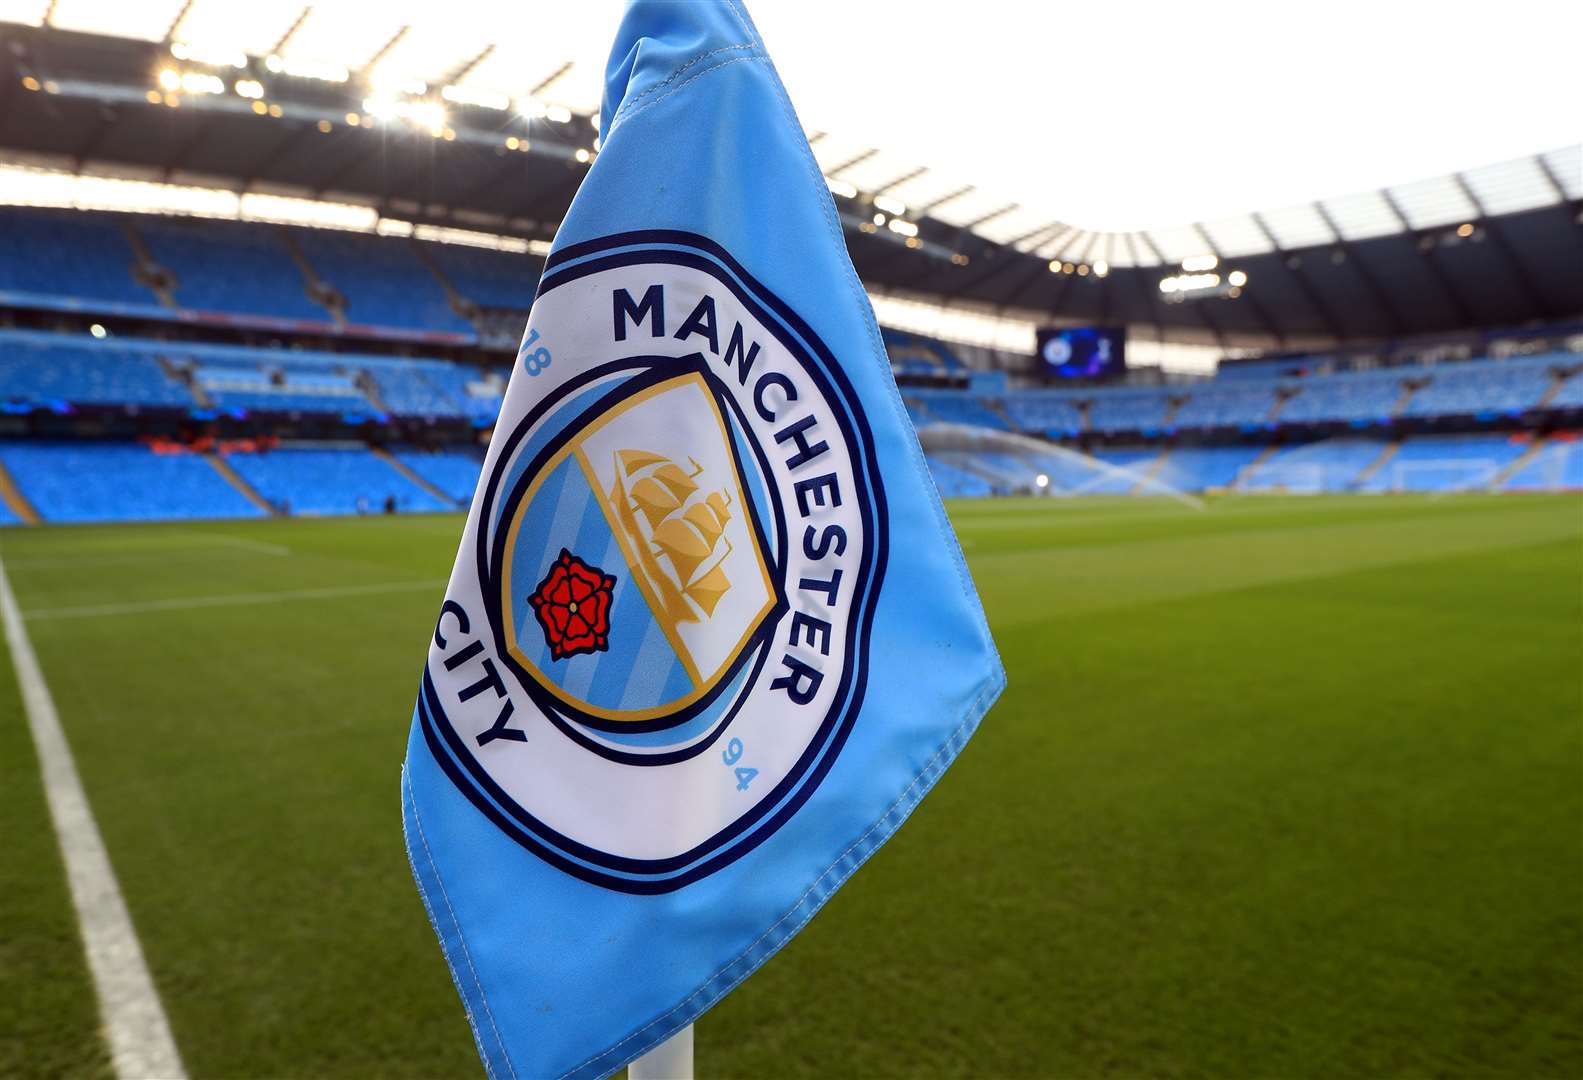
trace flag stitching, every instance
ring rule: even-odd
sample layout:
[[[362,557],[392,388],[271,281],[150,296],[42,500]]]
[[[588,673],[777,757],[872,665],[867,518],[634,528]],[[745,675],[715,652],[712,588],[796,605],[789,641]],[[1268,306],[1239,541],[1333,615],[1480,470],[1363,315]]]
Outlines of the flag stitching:
[[[680,91],[693,82],[707,75],[738,63],[751,62],[769,64],[769,57],[755,54],[722,61],[695,73],[684,81],[671,88],[664,93],[629,110],[624,107],[620,118],[624,121],[628,120]]]
[[[661,90],[679,77],[691,67],[711,57],[722,53],[754,48],[752,41],[720,47],[700,54],[679,67],[663,80],[649,87],[630,98],[624,100],[617,116],[645,98]]]
[[[405,785],[419,839],[452,923],[455,928],[457,941],[476,988],[479,1002],[500,1047],[508,1072],[515,1078],[516,1074],[488,1003],[487,996],[472,961],[460,923],[451,904],[437,864],[427,843],[415,797],[411,793],[409,780]],[[434,921],[434,913],[421,879],[415,874],[425,905],[429,909],[431,921]],[[474,1027],[476,1040],[478,1031],[469,1010],[469,1024]],[[493,1076],[486,1057],[486,1070]],[[449,965],[449,950],[441,950],[446,952]],[[452,966],[453,981],[456,973]]]
[[[698,998],[709,994],[713,984],[723,975],[750,955],[803,907],[810,896],[825,886],[829,887],[824,900],[878,848],[878,844],[868,847],[856,864],[833,880],[826,880],[854,851],[865,845],[875,832],[889,825],[887,836],[895,830],[924,796],[965,743],[966,736],[982,717],[1003,686],[1003,678],[995,678],[979,695],[963,720],[886,811],[856,840],[826,867],[791,907],[759,937],[734,958],[722,966],[676,1007],[604,1050],[567,1071],[556,1080],[567,1080],[600,1058],[615,1054],[656,1026],[662,1025],[686,1009]],[[766,962],[772,952],[718,989],[712,998],[717,1001]],[[774,948],[778,949],[808,922],[823,904],[822,900],[803,914],[795,926],[781,936]],[[893,824],[888,823],[902,809],[902,817]],[[925,780],[922,790],[914,791]]]

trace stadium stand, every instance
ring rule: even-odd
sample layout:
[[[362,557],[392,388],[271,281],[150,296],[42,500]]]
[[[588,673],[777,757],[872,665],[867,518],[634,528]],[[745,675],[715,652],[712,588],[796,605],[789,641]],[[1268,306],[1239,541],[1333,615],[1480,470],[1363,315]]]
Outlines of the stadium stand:
[[[471,450],[453,449],[426,452],[408,449],[393,450],[393,456],[424,479],[446,493],[459,503],[469,503],[477,486],[482,464],[482,458]]]
[[[992,485],[984,479],[958,466],[942,460],[933,454],[927,458],[929,467],[939,493],[944,497],[978,497],[992,494]]]
[[[1004,430],[1007,426],[1005,419],[982,400],[965,392],[917,388],[909,388],[906,398],[911,399],[910,405],[920,407],[912,410],[915,424],[932,422],[962,424]]]
[[[1083,418],[1078,405],[1082,395],[1058,391],[1030,390],[1025,392],[1007,395],[1002,400],[1003,410],[1017,428],[1029,433],[1057,437],[1076,435],[1083,430]]]
[[[1281,450],[1269,456],[1244,473],[1238,484],[1239,489],[1253,491],[1285,491],[1301,493],[1336,492],[1351,490],[1362,473],[1385,453],[1388,444],[1382,440],[1355,438],[1351,439],[1329,439]]]
[[[1386,369],[1378,371],[1307,377],[1287,383],[1285,388],[1292,394],[1279,412],[1280,423],[1345,422],[1360,425],[1385,422],[1402,398],[1406,373],[1400,369]]]
[[[1554,368],[1566,359],[1557,353],[1519,359],[1440,365],[1426,371],[1430,382],[1407,403],[1404,415],[1415,417],[1452,416],[1492,417],[1503,414],[1512,415],[1537,405],[1554,380]]]
[[[0,210],[0,291],[65,300],[73,307],[89,306],[95,302],[150,308],[159,307],[158,296],[134,278],[137,257],[122,228],[122,219],[114,216],[18,209]]]
[[[345,316],[350,323],[427,332],[445,332],[473,336],[474,328],[453,310],[442,283],[419,258],[409,242],[356,233],[301,229],[294,231],[295,239],[316,274],[346,299]]]
[[[229,409],[328,413],[369,412],[375,408],[358,387],[352,374],[331,365],[300,361],[275,367],[266,356],[247,358],[199,354],[186,369],[214,406]]]
[[[66,523],[260,516],[262,512],[232,487],[200,456],[191,453],[161,454],[135,443],[19,443],[0,443],[0,459],[23,494],[47,522]]]
[[[1089,425],[1092,430],[1104,433],[1137,432],[1148,434],[1156,433],[1164,428],[1170,405],[1167,393],[1162,387],[1144,390],[1118,389],[1095,393],[1089,411]]]
[[[1570,432],[1555,437],[1509,475],[1504,484],[1504,490],[1518,491],[1552,490],[1559,488],[1570,490],[1583,490],[1583,434]]]
[[[194,403],[188,387],[167,375],[154,356],[76,337],[0,333],[0,400],[10,403],[49,407],[67,403],[88,404],[188,407]]]
[[[437,267],[443,277],[458,293],[480,306],[525,311],[530,307],[537,286],[538,263],[527,264],[523,256],[457,244],[422,243],[420,249],[424,258]]]
[[[1405,441],[1388,465],[1378,471],[1362,485],[1361,490],[1374,492],[1393,491],[1436,492],[1462,490],[1483,490],[1499,479],[1502,470],[1516,461],[1528,447],[1528,440],[1503,434],[1421,435]]]
[[[949,345],[936,339],[889,328],[881,328],[881,335],[893,368],[899,373],[929,375],[967,371],[967,366]]]
[[[1558,388],[1549,403],[1551,407],[1559,409],[1583,409],[1583,368],[1569,376]]]
[[[1277,403],[1277,383],[1270,382],[1251,385],[1219,385],[1212,383],[1195,386],[1174,417],[1171,426],[1181,430],[1226,428],[1246,428],[1265,425]]]
[[[1156,476],[1158,480],[1180,490],[1194,493],[1227,488],[1234,484],[1243,471],[1265,452],[1264,446],[1173,447]]]
[[[307,280],[287,244],[284,229],[224,221],[139,218],[135,226],[156,263],[175,277],[174,297],[182,307],[197,310],[331,323],[333,315],[312,299]]]
[[[362,446],[345,446],[283,447],[265,452],[232,454],[228,459],[230,466],[270,504],[292,514],[329,515],[380,512],[387,499],[394,499],[396,509],[402,512],[452,510]]]

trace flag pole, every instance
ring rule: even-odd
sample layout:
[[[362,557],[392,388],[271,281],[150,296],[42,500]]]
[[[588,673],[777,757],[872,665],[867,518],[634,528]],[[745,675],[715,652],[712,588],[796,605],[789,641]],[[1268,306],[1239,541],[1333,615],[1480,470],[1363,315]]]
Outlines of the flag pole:
[[[690,1024],[667,1040],[632,1062],[628,1067],[628,1080],[694,1080],[694,1027]]]

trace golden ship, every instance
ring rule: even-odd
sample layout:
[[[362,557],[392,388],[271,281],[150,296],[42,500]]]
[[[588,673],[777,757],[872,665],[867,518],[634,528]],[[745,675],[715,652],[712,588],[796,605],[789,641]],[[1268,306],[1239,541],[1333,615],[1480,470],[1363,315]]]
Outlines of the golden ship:
[[[636,569],[646,579],[664,612],[656,613],[672,625],[708,620],[731,585],[722,565],[733,549],[724,533],[731,516],[730,496],[722,490],[706,491],[699,481],[704,468],[689,456],[689,470],[661,454],[640,450],[620,450],[615,453],[615,481],[608,498],[610,507],[640,565]]]

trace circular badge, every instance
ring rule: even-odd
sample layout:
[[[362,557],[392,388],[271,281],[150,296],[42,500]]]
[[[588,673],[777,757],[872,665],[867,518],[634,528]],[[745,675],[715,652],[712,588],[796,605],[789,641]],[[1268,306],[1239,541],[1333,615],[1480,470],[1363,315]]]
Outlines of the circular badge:
[[[546,267],[431,649],[418,713],[430,748],[465,795],[513,838],[566,872],[616,890],[657,893],[681,887],[740,857],[793,817],[839,754],[862,698],[869,629],[884,563],[884,506],[870,434],[837,361],[804,323],[713,243],[688,233],[625,234],[561,250]]]

